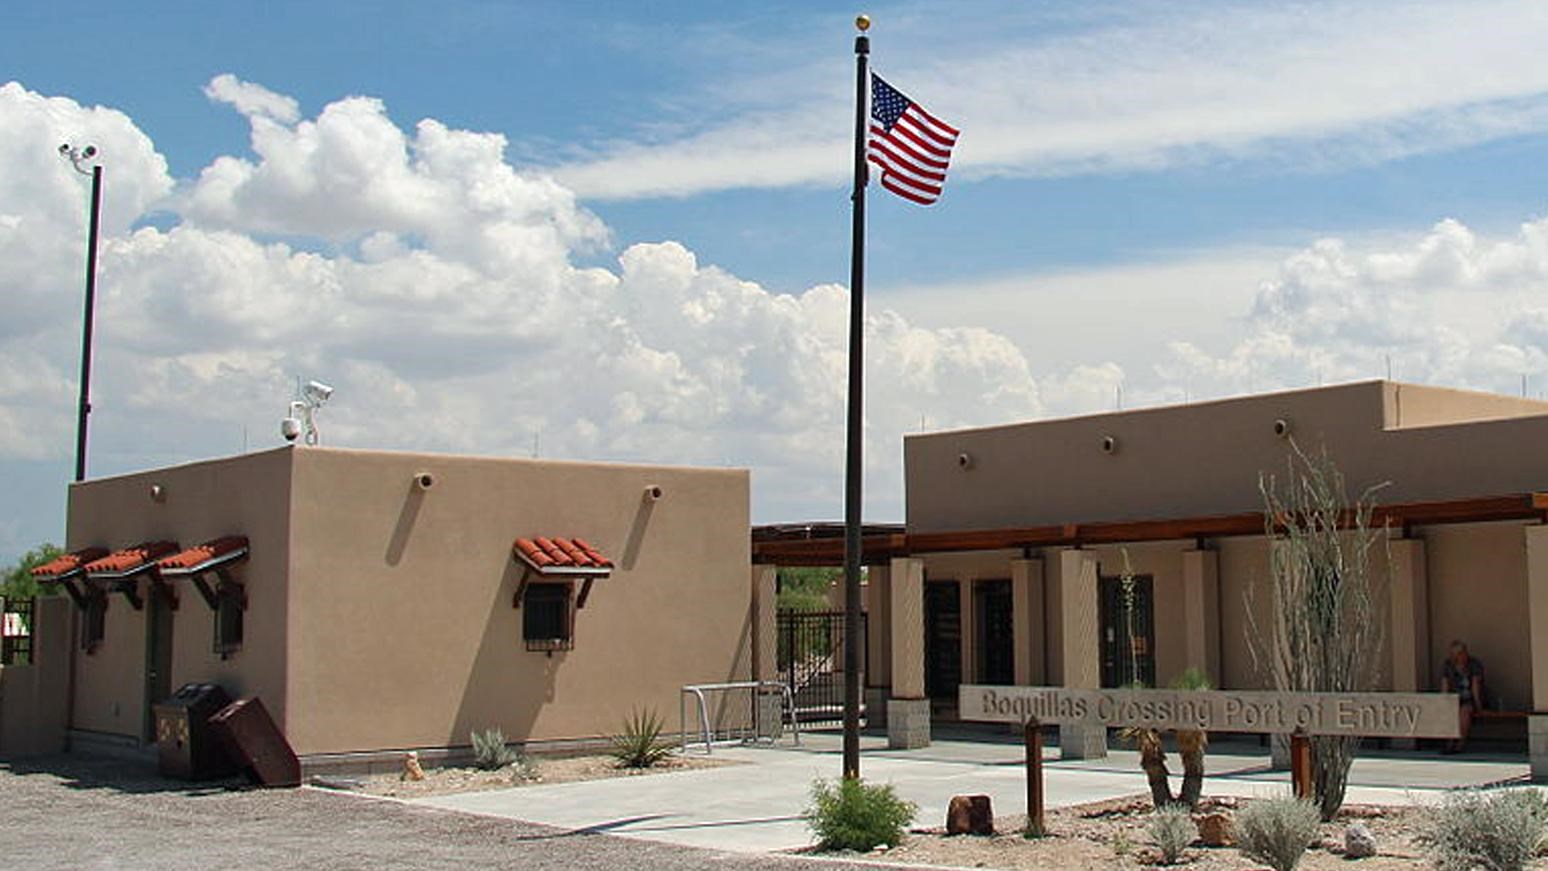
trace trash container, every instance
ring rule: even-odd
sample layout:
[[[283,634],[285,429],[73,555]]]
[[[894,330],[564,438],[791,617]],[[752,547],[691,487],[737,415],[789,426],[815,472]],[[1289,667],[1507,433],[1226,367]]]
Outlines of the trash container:
[[[159,750],[159,771],[164,776],[187,780],[201,780],[229,776],[238,770],[226,753],[224,747],[212,733],[208,724],[209,718],[232,702],[229,696],[219,685],[205,683],[190,683],[179,688],[171,697],[153,706]]]

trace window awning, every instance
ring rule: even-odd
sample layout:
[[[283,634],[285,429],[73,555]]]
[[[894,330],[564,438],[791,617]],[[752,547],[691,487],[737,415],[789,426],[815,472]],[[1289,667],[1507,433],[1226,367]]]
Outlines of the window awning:
[[[147,573],[154,583],[160,579],[155,572],[157,559],[180,550],[178,543],[163,540],[145,542],[118,550],[86,564],[83,568],[87,580],[107,583],[109,589],[122,593],[136,610],[144,606],[134,582],[139,575]],[[171,607],[176,607],[174,596]]]
[[[535,574],[540,581],[568,581],[578,578],[585,581],[576,602],[576,609],[585,606],[593,581],[609,577],[614,567],[613,562],[582,538],[540,537],[516,538],[513,547],[513,557],[526,568],[516,593],[514,604],[519,609],[529,580]]]
[[[532,539],[516,538],[513,550],[515,556],[538,574],[546,576],[576,576],[597,578],[610,576],[614,564],[582,538],[537,537]]]
[[[107,549],[102,547],[90,547],[63,554],[48,562],[31,569],[30,574],[39,584],[57,584],[64,590],[76,607],[85,610],[87,604],[84,592],[76,586],[75,581],[84,580],[86,564],[108,555]]]
[[[228,568],[247,559],[250,551],[248,539],[244,536],[227,535],[158,559],[156,563],[157,573],[166,580],[189,578],[212,611],[219,610],[219,592],[204,579],[205,573],[214,572],[226,588],[240,592],[242,587],[229,575]]]

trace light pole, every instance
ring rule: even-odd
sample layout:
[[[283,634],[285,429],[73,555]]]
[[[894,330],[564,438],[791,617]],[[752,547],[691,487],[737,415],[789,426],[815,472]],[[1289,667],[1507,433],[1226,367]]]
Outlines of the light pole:
[[[70,162],[77,172],[91,177],[92,181],[85,291],[84,314],[74,480],[78,482],[85,479],[88,420],[90,409],[90,376],[92,356],[96,268],[100,215],[102,168],[95,160],[98,154],[96,147],[90,144],[81,149],[65,142],[58,147],[59,154]]]

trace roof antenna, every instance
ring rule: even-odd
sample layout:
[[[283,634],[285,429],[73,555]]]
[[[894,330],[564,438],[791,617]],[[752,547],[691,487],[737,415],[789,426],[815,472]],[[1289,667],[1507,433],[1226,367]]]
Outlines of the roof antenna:
[[[1390,353],[1385,354],[1386,372],[1386,379],[1389,381],[1393,380],[1393,374],[1391,357]]]

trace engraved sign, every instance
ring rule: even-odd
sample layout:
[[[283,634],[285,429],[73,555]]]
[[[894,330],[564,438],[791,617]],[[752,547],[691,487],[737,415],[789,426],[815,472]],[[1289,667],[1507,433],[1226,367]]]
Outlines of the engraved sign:
[[[1458,696],[1445,693],[1294,693],[1270,691],[1218,691],[1127,689],[1075,689],[1048,687],[963,685],[959,689],[959,716],[966,721],[1023,722],[1033,719],[1045,724],[1054,724],[1280,734],[1455,738],[1459,736]]]

